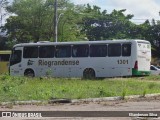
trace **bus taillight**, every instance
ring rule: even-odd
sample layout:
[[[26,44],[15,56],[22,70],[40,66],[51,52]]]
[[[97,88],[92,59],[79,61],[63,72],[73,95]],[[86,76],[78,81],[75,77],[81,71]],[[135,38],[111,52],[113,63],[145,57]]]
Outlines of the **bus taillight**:
[[[135,61],[134,69],[138,70],[138,61]]]

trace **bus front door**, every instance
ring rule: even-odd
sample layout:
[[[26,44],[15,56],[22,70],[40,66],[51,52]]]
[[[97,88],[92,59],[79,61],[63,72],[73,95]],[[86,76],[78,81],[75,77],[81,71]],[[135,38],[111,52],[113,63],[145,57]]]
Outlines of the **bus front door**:
[[[22,67],[22,62],[21,64],[22,56],[22,52],[23,48],[21,47],[16,47],[18,48],[14,48],[12,51],[11,57],[10,60],[10,69],[9,67],[10,71],[10,75],[23,75],[22,72],[23,72]]]

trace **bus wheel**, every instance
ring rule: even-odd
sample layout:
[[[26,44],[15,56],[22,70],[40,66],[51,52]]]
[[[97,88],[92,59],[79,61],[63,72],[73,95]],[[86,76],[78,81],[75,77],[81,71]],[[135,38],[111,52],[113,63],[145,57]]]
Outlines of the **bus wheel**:
[[[95,77],[95,71],[91,68],[86,68],[83,73],[83,77],[86,79],[94,79]]]
[[[34,77],[35,75],[33,70],[31,69],[26,69],[24,73],[24,76],[29,77]]]

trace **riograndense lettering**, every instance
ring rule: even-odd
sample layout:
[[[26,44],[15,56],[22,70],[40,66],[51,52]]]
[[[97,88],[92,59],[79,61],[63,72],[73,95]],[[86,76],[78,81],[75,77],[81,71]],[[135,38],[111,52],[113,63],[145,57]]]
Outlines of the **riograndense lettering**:
[[[66,65],[79,65],[79,61],[77,60],[65,60],[65,59],[61,61],[54,61],[40,60],[38,62],[38,66],[46,66],[51,67],[52,66],[63,65],[61,66]]]

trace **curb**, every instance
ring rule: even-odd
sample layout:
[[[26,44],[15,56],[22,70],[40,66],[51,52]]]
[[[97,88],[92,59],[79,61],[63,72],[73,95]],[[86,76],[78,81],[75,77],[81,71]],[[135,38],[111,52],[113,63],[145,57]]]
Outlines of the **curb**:
[[[160,96],[160,93],[156,93],[158,94],[147,94],[144,96],[140,95],[136,95],[126,96],[124,98],[120,96],[114,97],[110,97],[96,98],[81,99],[76,99],[70,100],[73,102],[71,103],[85,102],[97,102],[108,101],[112,101],[123,100],[128,99],[126,100],[130,99],[145,98],[156,97]]]
[[[75,99],[71,100],[73,104],[74,103],[85,102],[97,102],[108,101],[112,101],[121,100],[124,98],[120,96],[116,96],[118,97],[108,97],[98,98],[94,98],[80,99]]]
[[[120,96],[115,97],[111,97],[95,98],[79,99],[72,99],[74,100],[68,99],[55,99],[46,101],[44,100],[45,101],[41,100],[37,100],[23,101],[19,101],[5,102],[1,102],[0,105],[2,105],[2,106],[11,104],[16,105],[28,105],[43,104],[47,104],[62,103],[75,103],[90,102],[95,102],[110,101],[114,101],[128,99],[126,100],[130,99],[145,98],[156,97],[160,96],[160,93],[156,93],[158,94],[147,94],[144,96],[140,95],[136,95],[126,96],[124,98]]]

